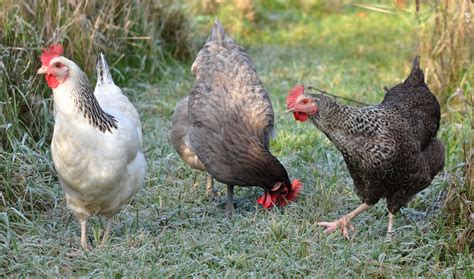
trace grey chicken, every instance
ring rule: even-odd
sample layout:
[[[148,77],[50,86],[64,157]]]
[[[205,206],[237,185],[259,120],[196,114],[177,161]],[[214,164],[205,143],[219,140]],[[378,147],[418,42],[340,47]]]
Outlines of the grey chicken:
[[[342,154],[354,183],[355,189],[363,204],[353,211],[334,222],[322,222],[318,224],[326,228],[325,232],[330,233],[339,228],[345,237],[348,238],[349,229],[353,229],[349,222],[355,217],[372,206],[382,198],[386,198],[388,211],[388,233],[392,232],[395,213],[409,201],[416,194],[429,186],[435,175],[444,168],[444,144],[436,138],[440,120],[440,105],[424,81],[424,75],[419,66],[419,57],[415,57],[410,75],[405,81],[388,90],[381,104],[359,108],[338,103],[328,95],[306,93],[304,86],[298,86],[292,89],[287,98],[288,111],[292,111],[296,120],[303,121],[308,119],[330,139]]]
[[[226,214],[231,217],[233,210],[233,194],[234,186],[261,186],[264,190],[264,194],[256,201],[267,208],[275,204],[282,206],[296,198],[302,186],[298,180],[290,182],[286,169],[269,151],[269,140],[273,131],[274,119],[273,109],[268,95],[261,83],[253,64],[244,48],[236,44],[232,38],[225,33],[217,18],[211,33],[192,66],[192,71],[196,81],[188,100],[189,140],[190,146],[211,176],[223,183],[227,184],[227,195]]]
[[[177,103],[171,120],[172,124],[170,131],[170,141],[175,149],[178,153],[184,162],[190,166],[191,168],[206,172],[206,168],[200,160],[192,149],[189,142],[189,131],[188,108],[188,101],[189,97],[186,97]],[[207,193],[210,197],[215,198],[217,197],[217,190],[214,186],[213,180],[212,176],[208,175],[207,182]]]

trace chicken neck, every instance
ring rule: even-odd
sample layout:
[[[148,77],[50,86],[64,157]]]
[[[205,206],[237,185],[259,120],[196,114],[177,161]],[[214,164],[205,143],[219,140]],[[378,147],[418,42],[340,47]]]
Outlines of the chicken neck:
[[[117,128],[117,120],[111,115],[102,110],[98,101],[95,96],[91,86],[85,74],[78,68],[72,71],[69,79],[54,90],[54,105],[56,110],[66,116],[69,116],[74,118],[82,116],[88,123],[90,125],[98,129],[102,132],[112,132],[112,130]]]
[[[360,108],[348,106],[348,105],[338,103],[331,97],[320,94],[312,96],[318,107],[317,113],[311,117],[313,124],[320,130],[339,148],[344,148],[347,142],[347,133],[356,133],[354,125],[354,119],[360,118],[362,119],[365,117]]]

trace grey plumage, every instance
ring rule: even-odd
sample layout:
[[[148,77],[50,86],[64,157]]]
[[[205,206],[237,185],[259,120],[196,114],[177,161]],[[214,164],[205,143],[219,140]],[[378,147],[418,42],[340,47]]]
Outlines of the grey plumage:
[[[173,114],[171,120],[172,124],[169,137],[171,143],[180,156],[191,168],[196,169],[202,171],[206,171],[205,167],[192,149],[189,142],[189,132],[188,107],[188,101],[189,97],[186,97],[177,103]]]
[[[220,23],[216,20],[206,43],[197,56],[192,68],[196,81],[189,98],[188,107],[190,129],[189,134],[189,142],[208,172],[217,180],[229,185],[228,190],[232,191],[233,185],[244,186],[259,186],[264,188],[266,192],[270,192],[275,183],[280,182],[286,186],[281,189],[291,193],[291,185],[285,167],[269,152],[269,140],[273,130],[274,120],[273,108],[270,99],[259,78],[252,62],[244,48],[235,43],[233,39],[225,33]]]
[[[189,132],[190,128],[188,110],[188,103],[189,97],[186,97],[177,103],[171,119],[172,124],[169,135],[169,140],[184,162],[190,166],[191,168],[206,172],[206,168],[197,156],[195,152],[192,148],[189,141]],[[217,197],[217,190],[215,187],[213,178],[209,175],[207,179],[207,193],[210,197],[215,198]]]

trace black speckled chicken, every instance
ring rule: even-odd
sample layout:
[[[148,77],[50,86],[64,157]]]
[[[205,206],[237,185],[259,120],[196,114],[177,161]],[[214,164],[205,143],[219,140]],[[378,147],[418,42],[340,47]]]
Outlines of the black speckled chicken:
[[[388,216],[388,233],[392,232],[395,213],[409,201],[416,194],[429,186],[435,175],[444,168],[444,144],[436,138],[440,120],[440,105],[425,83],[423,73],[419,66],[419,57],[415,57],[410,75],[405,81],[388,90],[381,104],[359,108],[338,103],[332,98],[326,95],[306,93],[304,86],[298,86],[292,89],[287,98],[288,111],[292,111],[296,120],[303,121],[309,120],[331,140],[342,154],[354,183],[355,189],[363,204],[353,211],[334,222],[323,222],[317,223],[326,228],[325,232],[330,233],[338,229],[348,238],[351,220],[383,198],[387,200]]]
[[[225,33],[220,23],[216,20],[208,40],[199,52],[191,68],[196,80],[188,101],[189,139],[189,146],[195,153],[209,174],[218,181],[227,184],[227,197],[226,214],[231,217],[233,210],[233,193],[234,185],[243,186],[261,186],[265,193],[256,201],[265,208],[275,205],[282,206],[296,198],[302,186],[298,180],[290,181],[286,169],[269,150],[269,141],[273,131],[274,115],[270,99],[259,78],[252,62],[244,48],[235,43],[233,39]]]

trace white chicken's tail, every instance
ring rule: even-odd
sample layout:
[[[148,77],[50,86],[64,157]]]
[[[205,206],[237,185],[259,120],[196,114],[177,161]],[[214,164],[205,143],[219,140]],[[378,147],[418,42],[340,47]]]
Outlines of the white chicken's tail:
[[[108,64],[103,53],[99,53],[96,62],[97,78],[97,82],[96,87],[100,87],[107,84],[114,84],[114,82],[110,73]]]

